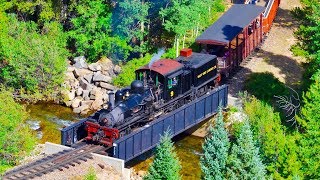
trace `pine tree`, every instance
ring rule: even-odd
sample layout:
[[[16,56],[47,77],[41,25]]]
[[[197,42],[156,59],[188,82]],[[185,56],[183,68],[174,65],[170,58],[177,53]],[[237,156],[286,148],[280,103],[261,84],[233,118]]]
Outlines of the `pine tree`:
[[[318,73],[313,76],[314,83],[310,87],[308,91],[304,95],[304,104],[301,110],[301,117],[298,117],[297,119],[303,130],[302,137],[304,137],[300,139],[301,150],[300,148],[300,158],[302,161],[303,167],[302,169],[306,178],[309,179],[319,179],[320,177],[319,170],[320,172],[320,164],[319,166],[320,158],[320,130],[319,132],[320,126],[319,122],[320,116],[320,70]]]
[[[227,166],[228,170],[227,175],[227,179],[265,179],[265,167],[260,158],[258,154],[259,150],[256,146],[255,148],[252,132],[250,128],[249,122],[246,121],[240,130],[240,134],[238,140],[237,138],[236,144],[233,144],[228,160]]]
[[[149,167],[147,175],[143,178],[146,180],[164,179],[167,180],[177,180],[181,179],[179,172],[181,170],[181,166],[176,154],[174,151],[174,147],[172,142],[170,138],[170,134],[167,130],[162,137],[161,137],[159,145],[157,146],[154,160],[150,167]]]
[[[222,113],[222,109],[220,108],[219,110],[218,117],[216,121],[216,124],[214,128],[210,127],[209,129],[209,133],[207,136],[203,145],[204,154],[201,158],[200,160],[200,164],[203,174],[203,178],[209,180],[214,179],[218,180],[220,179],[224,179],[224,176],[226,172],[226,161],[228,156],[229,142],[228,135],[224,127],[223,117]]]

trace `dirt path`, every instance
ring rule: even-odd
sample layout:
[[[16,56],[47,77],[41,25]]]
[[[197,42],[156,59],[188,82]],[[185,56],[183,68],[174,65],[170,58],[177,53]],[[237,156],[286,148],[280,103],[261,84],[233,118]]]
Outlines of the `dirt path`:
[[[299,85],[302,77],[303,70],[300,64],[305,61],[300,57],[295,57],[290,50],[290,47],[295,44],[296,40],[294,36],[294,31],[297,29],[298,25],[297,21],[294,19],[289,11],[296,7],[300,7],[301,5],[299,0],[282,0],[279,8],[278,13],[270,32],[269,33],[259,52],[258,52],[246,61],[242,66],[242,67],[233,78],[228,81],[229,87],[229,95],[233,97],[238,97],[238,92],[243,89],[244,82],[248,75],[254,72],[270,72],[282,82],[289,86],[294,86]]]

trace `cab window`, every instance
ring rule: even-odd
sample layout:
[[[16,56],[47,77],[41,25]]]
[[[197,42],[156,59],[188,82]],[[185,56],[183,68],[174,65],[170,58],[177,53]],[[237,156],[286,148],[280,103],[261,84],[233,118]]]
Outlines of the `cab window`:
[[[178,77],[172,77],[174,78],[169,78],[168,81],[168,89],[170,89],[178,85]]]

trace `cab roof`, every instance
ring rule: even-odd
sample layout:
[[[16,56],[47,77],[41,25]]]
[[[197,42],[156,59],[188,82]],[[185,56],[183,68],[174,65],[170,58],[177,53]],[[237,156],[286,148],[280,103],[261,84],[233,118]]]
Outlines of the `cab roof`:
[[[164,76],[167,76],[177,71],[178,71],[183,68],[184,65],[175,60],[169,59],[162,59],[155,62],[149,67],[149,64],[146,65],[138,69],[137,71],[142,70],[151,70],[156,72]]]

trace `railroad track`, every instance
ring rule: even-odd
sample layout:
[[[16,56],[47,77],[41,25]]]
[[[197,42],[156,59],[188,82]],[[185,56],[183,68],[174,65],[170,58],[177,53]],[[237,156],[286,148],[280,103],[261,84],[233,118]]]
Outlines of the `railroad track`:
[[[32,179],[36,177],[39,177],[43,175],[51,172],[58,169],[58,170],[63,171],[63,169],[68,169],[72,166],[74,166],[81,163],[81,162],[85,162],[89,159],[93,159],[91,153],[96,152],[100,152],[106,149],[104,146],[93,145],[89,144],[85,144],[85,145],[77,147],[76,149],[65,150],[55,154],[53,154],[37,161],[15,169],[6,173],[2,178],[7,180],[28,179]]]

